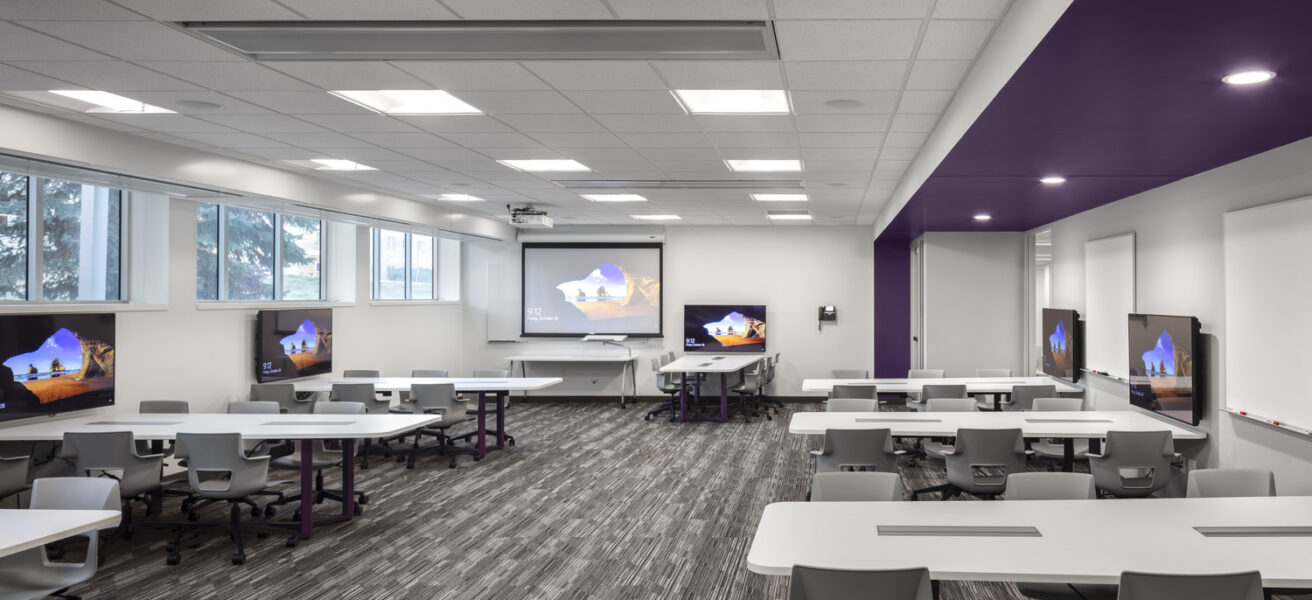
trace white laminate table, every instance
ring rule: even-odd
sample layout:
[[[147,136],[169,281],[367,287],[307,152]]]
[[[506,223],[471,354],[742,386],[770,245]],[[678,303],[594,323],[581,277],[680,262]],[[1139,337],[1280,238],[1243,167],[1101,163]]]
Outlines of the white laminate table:
[[[727,421],[727,391],[726,378],[728,374],[742,371],[758,363],[767,357],[761,354],[716,355],[709,354],[688,354],[669,363],[660,369],[661,373],[681,373],[680,412],[680,420],[683,422],[699,420],[707,420],[721,422]],[[687,417],[687,389],[689,373],[700,374],[720,374],[720,392],[721,406],[719,418],[691,419]],[[700,401],[700,386],[695,389],[696,398]]]
[[[80,534],[104,528],[118,526],[122,512],[113,510],[90,510],[0,509],[0,557],[7,556]]]
[[[565,354],[555,355],[544,354],[540,355],[517,355],[508,357],[512,374],[515,362],[519,362],[522,376],[527,378],[527,364],[532,363],[594,363],[621,364],[621,379],[620,400],[621,408],[627,407],[626,384],[631,380],[634,401],[637,399],[636,380],[637,356],[584,354]]]
[[[313,378],[293,382],[296,392],[331,392],[334,383],[369,383],[374,385],[376,391],[393,392],[410,390],[415,384],[453,384],[457,392],[474,392],[478,393],[476,444],[479,458],[486,456],[487,451],[503,449],[506,444],[504,398],[512,392],[543,389],[563,382],[560,377],[538,378],[434,378],[412,377],[380,377],[376,378],[353,378],[345,379]],[[486,443],[487,432],[486,419],[487,414],[486,403],[488,393],[496,398],[495,407],[497,444],[490,446]]]
[[[894,437],[953,437],[960,428],[1021,429],[1025,438],[1061,438],[1064,442],[1063,470],[1070,472],[1073,460],[1073,439],[1098,439],[1106,437],[1108,431],[1169,431],[1174,439],[1198,440],[1208,437],[1205,432],[1176,425],[1137,411],[1030,412],[794,412],[789,425],[789,432],[797,434],[822,435],[829,429],[888,429]]]
[[[410,432],[441,420],[440,415],[242,414],[176,414],[91,415],[62,419],[51,419],[0,429],[0,441],[61,441],[65,432],[96,432],[131,431],[137,440],[175,440],[178,433],[239,433],[249,440],[300,440],[301,456],[312,456],[314,440],[340,440],[344,456],[354,456],[354,439],[390,437]],[[315,526],[352,519],[355,512],[354,487],[354,460],[345,460],[343,464],[343,515],[314,521],[310,501],[314,496],[314,469],[311,461],[302,461],[300,472],[301,499],[301,518],[298,526],[301,538],[309,538]]]
[[[952,580],[1090,584],[1115,584],[1126,570],[1179,574],[1260,571],[1267,587],[1312,588],[1312,497],[1174,498],[1094,500],[970,502],[786,502],[766,506],[747,557],[748,568],[755,573],[787,576],[796,564],[835,569],[893,569],[927,567],[934,580]],[[1194,528],[1231,528],[1226,535],[1206,535]],[[1039,535],[1022,535],[995,528],[1033,528]]]
[[[1048,377],[978,377],[956,378],[915,378],[843,379],[804,379],[802,388],[804,392],[818,392],[829,393],[834,385],[875,385],[880,393],[901,394],[920,393],[924,385],[966,385],[968,394],[994,394],[994,410],[999,410],[1001,397],[1010,394],[1014,385],[1054,385],[1057,393],[1081,394],[1085,389],[1064,381]]]

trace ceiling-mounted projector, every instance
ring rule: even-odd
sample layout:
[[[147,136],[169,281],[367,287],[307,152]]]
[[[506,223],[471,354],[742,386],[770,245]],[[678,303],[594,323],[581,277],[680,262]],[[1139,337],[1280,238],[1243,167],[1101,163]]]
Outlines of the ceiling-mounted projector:
[[[510,212],[510,224],[516,227],[526,229],[543,229],[552,228],[553,222],[546,212],[529,206],[521,208],[509,208]]]

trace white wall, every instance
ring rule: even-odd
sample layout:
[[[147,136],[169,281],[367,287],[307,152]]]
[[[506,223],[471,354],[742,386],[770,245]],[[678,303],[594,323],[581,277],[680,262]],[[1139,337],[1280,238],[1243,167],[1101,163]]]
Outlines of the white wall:
[[[1312,137],[1196,176],[1052,223],[1053,240],[1052,305],[1084,311],[1084,244],[1088,240],[1128,231],[1137,232],[1136,305],[1139,312],[1198,316],[1206,341],[1207,407],[1201,427],[1213,436],[1208,450],[1197,455],[1200,463],[1215,466],[1275,469],[1280,493],[1312,494],[1312,440],[1244,420],[1217,410],[1224,405],[1225,328],[1222,215],[1229,211],[1312,194]],[[1089,379],[1090,397],[1100,409],[1129,406],[1126,386],[1096,376]],[[1270,260],[1289,260],[1289,268],[1307,268],[1304,257],[1274,257]]]
[[[924,235],[924,328],[923,332],[924,368],[944,369],[948,377],[974,376],[978,368],[1008,368],[1017,374],[1023,373],[1024,253],[1024,237],[1022,233],[990,232],[929,232]]]
[[[873,251],[867,227],[774,227],[667,227],[665,234],[663,293],[665,338],[625,342],[639,355],[638,390],[641,395],[656,396],[649,358],[668,349],[682,354],[682,308],[683,304],[716,303],[767,304],[768,353],[782,352],[773,393],[780,396],[800,396],[803,378],[826,376],[831,368],[872,368],[873,352],[870,335],[873,325]],[[615,352],[615,348],[587,345],[574,341],[531,339],[515,343],[486,343],[487,272],[489,264],[512,264],[514,277],[519,278],[520,244],[477,240],[465,243],[465,338],[464,363],[467,368],[505,368],[505,357],[516,354],[561,351]],[[572,365],[539,368],[539,374],[566,374],[566,383],[551,390],[551,395],[619,395],[618,370],[608,367]],[[817,308],[821,305],[836,305],[840,320],[817,331]]]

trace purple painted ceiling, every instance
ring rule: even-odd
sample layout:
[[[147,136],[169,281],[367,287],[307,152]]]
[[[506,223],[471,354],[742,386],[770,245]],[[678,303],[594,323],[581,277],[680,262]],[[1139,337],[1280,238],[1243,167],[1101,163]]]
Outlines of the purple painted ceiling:
[[[1026,230],[1292,142],[1312,135],[1312,2],[1284,0],[1076,0],[879,238],[908,241],[927,231],[1017,231]],[[1252,86],[1228,86],[1219,79],[1229,73],[1255,68],[1277,72],[1275,80]],[[1059,187],[1039,184],[1038,176],[1061,174],[1069,180]],[[978,213],[992,214],[992,221],[977,224],[972,217]]]

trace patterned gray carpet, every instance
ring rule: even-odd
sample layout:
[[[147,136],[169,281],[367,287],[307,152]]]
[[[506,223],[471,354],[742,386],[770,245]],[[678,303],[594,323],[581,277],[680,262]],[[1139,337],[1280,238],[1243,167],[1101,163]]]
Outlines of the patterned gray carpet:
[[[454,471],[435,456],[421,456],[414,470],[378,457],[358,480],[371,499],[362,518],[321,529],[294,549],[283,548],[281,537],[249,540],[246,565],[231,566],[232,545],[224,536],[212,535],[185,544],[182,565],[166,566],[162,531],[141,531],[130,541],[113,540],[106,552],[106,563],[94,581],[70,590],[87,598],[177,599],[298,598],[619,599],[785,599],[788,581],[749,573],[744,562],[759,517],[768,502],[804,499],[809,483],[808,439],[785,432],[790,410],[819,410],[819,404],[789,405],[774,421],[686,424],[641,420],[649,405],[638,405],[622,411],[612,404],[544,402],[514,404],[509,423],[519,445],[476,463],[464,456]],[[944,600],[1022,598],[1007,584],[944,583]],[[928,466],[903,472],[908,488],[941,483],[943,469]],[[202,512],[202,520],[221,520],[226,510]],[[169,499],[165,517],[176,518],[177,499]]]

